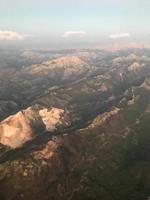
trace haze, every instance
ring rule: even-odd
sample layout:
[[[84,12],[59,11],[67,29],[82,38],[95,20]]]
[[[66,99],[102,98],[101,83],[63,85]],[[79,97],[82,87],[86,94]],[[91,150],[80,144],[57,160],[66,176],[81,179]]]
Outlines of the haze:
[[[90,46],[94,47],[105,42],[117,40],[134,41],[144,40],[149,41],[149,37],[150,29],[149,25],[150,13],[150,1],[146,0],[145,1],[135,0],[130,1],[128,0],[81,0],[54,0],[56,1],[48,0],[28,0],[24,1],[16,0],[0,0],[0,42],[9,44],[15,41],[29,45],[29,44],[40,45],[45,45],[58,48]],[[20,34],[20,36],[14,36],[14,34]]]

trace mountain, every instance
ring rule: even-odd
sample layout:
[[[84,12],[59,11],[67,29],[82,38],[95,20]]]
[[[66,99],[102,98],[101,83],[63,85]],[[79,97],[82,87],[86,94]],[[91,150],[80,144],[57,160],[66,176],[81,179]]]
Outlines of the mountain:
[[[41,200],[61,200],[102,199],[106,200],[147,199],[150,195],[149,191],[150,183],[149,177],[150,169],[149,151],[150,92],[150,50],[146,49],[130,49],[112,52],[97,50],[90,50],[77,50],[57,52],[38,52],[32,53],[30,64],[10,67],[0,69],[2,83],[1,87],[0,114],[1,119],[0,126],[0,199],[5,200],[22,199]],[[22,56],[29,56],[29,53],[19,52],[20,58],[22,63]],[[40,55],[41,61],[37,57],[37,64],[35,55]],[[9,75],[9,84],[5,77]]]

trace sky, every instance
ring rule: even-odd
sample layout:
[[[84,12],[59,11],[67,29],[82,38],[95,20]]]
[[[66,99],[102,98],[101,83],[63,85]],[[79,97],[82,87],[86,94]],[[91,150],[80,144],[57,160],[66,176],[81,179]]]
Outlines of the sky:
[[[63,43],[64,45],[68,43],[72,44],[74,43],[78,44],[89,43],[87,44],[97,43],[101,41],[108,40],[126,39],[140,37],[149,37],[150,32],[150,28],[149,24],[150,20],[150,0],[79,0],[0,0],[0,42],[9,41],[33,41],[37,43],[41,41],[56,44],[56,46]]]

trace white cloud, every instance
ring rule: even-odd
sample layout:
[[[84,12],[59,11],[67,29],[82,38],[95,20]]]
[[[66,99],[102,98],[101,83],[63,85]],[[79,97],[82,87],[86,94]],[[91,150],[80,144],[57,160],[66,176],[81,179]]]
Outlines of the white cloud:
[[[22,33],[11,31],[1,31],[0,29],[0,40],[22,40],[26,38],[27,37],[29,36],[27,35]]]
[[[118,33],[116,34],[111,34],[110,37],[112,39],[123,38],[130,37],[130,33]]]
[[[83,37],[87,34],[86,33],[85,31],[67,31],[61,36],[65,38],[74,37]]]

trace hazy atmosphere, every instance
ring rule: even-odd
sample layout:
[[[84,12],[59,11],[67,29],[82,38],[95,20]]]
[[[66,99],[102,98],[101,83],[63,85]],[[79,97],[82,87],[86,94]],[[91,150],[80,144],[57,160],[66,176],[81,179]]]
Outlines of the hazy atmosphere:
[[[150,200],[150,24],[150,0],[13,0],[0,0],[0,200]]]
[[[109,42],[116,40],[121,40],[124,38],[128,41],[132,40],[145,41],[149,41],[150,27],[149,28],[150,11],[150,1],[148,0],[140,1],[142,0],[65,0],[28,0],[24,1],[16,0],[0,0],[0,42],[10,42],[18,39],[21,44],[25,40],[29,43],[36,45],[51,45],[52,48],[79,47],[86,47],[90,46],[95,47],[99,47],[102,43]]]

